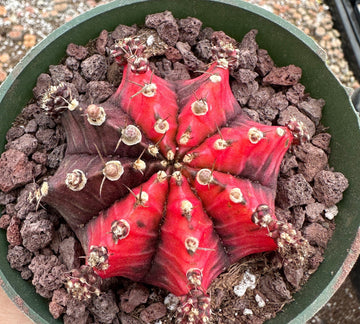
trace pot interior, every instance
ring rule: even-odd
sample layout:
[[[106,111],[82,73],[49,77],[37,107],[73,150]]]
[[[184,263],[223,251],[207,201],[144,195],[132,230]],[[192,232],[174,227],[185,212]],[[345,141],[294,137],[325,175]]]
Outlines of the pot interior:
[[[360,219],[357,214],[360,209],[360,186],[356,176],[360,173],[360,166],[358,154],[360,150],[360,135],[358,118],[345,90],[326,66],[320,55],[322,51],[312,40],[296,28],[280,18],[262,9],[241,1],[231,0],[222,1],[188,0],[177,1],[169,0],[125,0],[112,3],[98,7],[74,19],[55,31],[33,49],[16,67],[0,89],[0,151],[5,146],[5,135],[15,117],[32,97],[32,90],[40,73],[47,72],[49,65],[58,63],[65,54],[66,46],[71,42],[84,45],[91,39],[97,37],[103,29],[111,31],[119,24],[131,25],[135,23],[142,24],[147,14],[170,10],[176,18],[197,17],[203,21],[203,26],[210,26],[216,30],[221,30],[239,41],[250,29],[258,29],[257,42],[261,48],[267,49],[277,66],[294,64],[304,69],[301,81],[313,98],[325,98],[326,104],[323,113],[322,123],[327,126],[332,136],[331,147],[330,165],[347,177],[350,185],[345,193],[344,198],[338,205],[339,213],[336,218],[336,229],[325,254],[325,260],[318,270],[294,297],[295,301],[285,307],[283,312],[268,323],[303,323],[315,314],[327,301],[335,291],[346,270],[343,264],[348,254],[357,256],[355,248],[351,249],[358,230]],[[36,293],[32,285],[22,280],[18,272],[11,269],[6,259],[7,247],[5,230],[0,232],[0,283],[15,302],[20,295],[23,311],[37,323],[61,323],[52,318],[48,310],[48,303]],[[350,260],[350,268],[355,260]]]

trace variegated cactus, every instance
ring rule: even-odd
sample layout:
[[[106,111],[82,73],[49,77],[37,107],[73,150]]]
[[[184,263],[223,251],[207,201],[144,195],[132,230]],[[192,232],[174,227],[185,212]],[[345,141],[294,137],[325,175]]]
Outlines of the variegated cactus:
[[[141,43],[132,37],[119,42],[113,54],[119,63],[125,65],[122,82],[116,92],[102,105],[78,101],[71,97],[71,90],[64,84],[52,88],[43,99],[43,108],[53,113],[61,113],[67,140],[67,152],[58,170],[43,187],[43,200],[57,209],[76,233],[87,256],[87,269],[77,270],[67,285],[68,290],[78,297],[86,298],[97,292],[98,281],[94,277],[93,271],[103,278],[121,276],[161,287],[180,297],[178,323],[208,323],[210,316],[210,300],[206,292],[212,280],[233,263],[249,254],[275,250],[279,245],[300,243],[298,233],[288,226],[276,220],[274,203],[277,177],[283,156],[293,142],[301,143],[308,138],[302,126],[294,120],[286,127],[263,125],[250,120],[242,111],[229,87],[229,69],[236,66],[239,53],[231,44],[221,43],[213,44],[213,62],[204,73],[194,79],[170,82],[158,77],[151,71]]]

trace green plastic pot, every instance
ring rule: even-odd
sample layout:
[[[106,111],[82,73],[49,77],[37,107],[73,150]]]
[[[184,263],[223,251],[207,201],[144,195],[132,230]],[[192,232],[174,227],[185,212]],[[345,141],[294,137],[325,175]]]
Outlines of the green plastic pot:
[[[241,1],[229,0],[218,1],[190,0],[175,1],[171,0],[122,0],[98,7],[76,18],[62,26],[31,50],[27,55],[14,69],[0,89],[0,151],[4,148],[6,133],[16,116],[32,97],[32,90],[40,73],[47,71],[49,65],[58,63],[64,55],[68,43],[86,44],[90,39],[97,37],[103,29],[112,30],[119,24],[131,25],[135,23],[142,24],[147,14],[170,10],[178,18],[193,16],[202,20],[205,26],[210,26],[216,30],[222,30],[239,41],[251,29],[256,28],[259,32],[257,38],[260,48],[266,48],[278,67],[293,64],[300,66],[303,70],[302,82],[312,97],[326,99],[322,122],[329,130],[332,136],[330,164],[338,171],[344,173],[349,180],[350,185],[339,205],[339,213],[336,218],[336,229],[325,253],[325,260],[316,272],[299,292],[295,294],[294,301],[284,308],[271,323],[304,323],[316,313],[328,300],[342,283],[358,256],[360,241],[359,235],[360,185],[358,178],[360,171],[360,141],[359,120],[346,91],[329,70],[324,62],[324,53],[313,40],[287,22],[265,10]],[[36,294],[31,284],[22,280],[18,272],[11,269],[6,259],[7,247],[5,231],[0,231],[0,283],[12,300],[36,323],[61,323],[52,318],[48,310],[48,302]]]

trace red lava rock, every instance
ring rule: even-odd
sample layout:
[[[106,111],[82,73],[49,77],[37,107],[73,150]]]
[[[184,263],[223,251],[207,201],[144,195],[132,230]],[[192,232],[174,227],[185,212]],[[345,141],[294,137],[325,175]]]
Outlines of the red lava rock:
[[[26,280],[30,280],[33,274],[32,274],[31,270],[27,267],[25,267],[24,270],[21,271],[21,277],[22,279],[28,281]]]
[[[320,133],[316,135],[311,139],[312,144],[324,150],[324,151],[328,151],[329,149],[331,138],[331,134],[327,133]]]
[[[278,220],[281,221],[286,222],[290,222],[292,219],[292,215],[290,210],[288,209],[283,209],[279,207],[276,206],[275,209],[275,213],[277,217]]]
[[[242,83],[237,81],[232,82],[231,84],[231,88],[233,92],[235,97],[243,108],[248,102],[251,97],[255,95],[259,88],[259,86],[258,82],[254,80],[254,81],[246,83]],[[260,121],[255,119],[254,119],[256,121]]]
[[[104,101],[110,97],[113,93],[114,91],[113,86],[109,83],[105,81],[90,81],[87,85],[87,91],[88,95],[92,100],[93,103],[100,103]]]
[[[257,30],[253,29],[248,32],[243,38],[239,46],[239,67],[241,68],[250,69],[254,70],[258,63],[257,50],[258,52],[258,45],[256,41],[256,36],[258,32]]]
[[[249,69],[241,69],[241,68],[237,70],[236,73],[232,73],[232,75],[238,82],[242,83],[246,83],[253,82],[256,78],[258,75],[259,74]]]
[[[86,80],[91,81],[96,81],[103,80],[105,77],[107,69],[107,65],[106,61],[104,57],[98,54],[94,54],[88,58],[81,62],[81,68],[84,76]]]
[[[257,54],[258,60],[256,64],[256,72],[258,72],[262,77],[266,75],[271,71],[274,66],[274,62],[273,61],[269,55],[267,50],[263,49],[258,49]]]
[[[291,170],[298,167],[298,163],[295,156],[293,156],[295,155],[285,154],[284,158],[282,161],[280,168],[280,172],[284,174],[288,174]]]
[[[205,63],[204,63],[197,58],[192,52],[189,43],[177,42],[176,44],[176,48],[178,49],[182,56],[185,64],[191,71],[202,71],[206,69]]]
[[[260,120],[271,125],[277,116],[279,112],[287,108],[288,106],[288,102],[285,96],[285,95],[280,92],[273,94],[269,99],[264,106],[261,106],[257,108],[258,113],[259,111]]]
[[[107,78],[110,83],[114,86],[116,87],[120,85],[122,77],[122,72],[117,63],[115,62],[114,62],[110,65],[109,65],[107,73]]]
[[[47,161],[47,154],[44,152],[42,152],[39,151],[35,152],[32,156],[32,160],[37,163],[43,165],[45,165]]]
[[[67,302],[66,303],[66,314],[68,317],[66,321],[64,315],[64,323],[67,322],[71,324],[72,322],[69,321],[70,319],[75,320],[80,323],[87,323],[87,318],[88,320],[89,313],[86,309],[87,303],[74,298],[69,298]]]
[[[56,133],[54,129],[46,128],[40,128],[36,133],[36,137],[39,142],[46,151],[48,151],[55,148],[56,147],[58,143],[58,139]]]
[[[260,120],[258,112],[255,110],[247,108],[243,108],[244,114],[245,112],[247,116],[252,120],[256,122],[260,122]]]
[[[211,42],[207,39],[203,39],[205,40],[201,40],[196,43],[194,52],[198,58],[206,61],[210,59],[211,57]]]
[[[287,179],[280,179],[278,182],[277,196],[276,197],[277,202],[281,208],[286,209],[293,206],[297,206],[306,204],[312,202],[312,192],[313,190],[309,183],[307,182],[302,174],[297,174]]]
[[[327,229],[321,225],[317,223],[312,223],[304,228],[303,233],[304,238],[308,240],[311,245],[315,245],[320,247],[325,248],[329,239],[329,234]]]
[[[17,138],[21,137],[25,132],[24,127],[14,126],[10,128],[6,134],[6,138],[7,142],[10,142],[16,139]]]
[[[160,38],[167,44],[170,46],[174,46],[178,40],[179,36],[179,33],[177,24],[172,22],[165,22],[157,27],[156,29],[158,33]]]
[[[46,91],[51,85],[51,79],[50,75],[45,73],[42,73],[38,76],[37,81],[35,88],[33,88],[33,93],[36,99],[39,99]]]
[[[314,121],[316,125],[318,125],[321,119],[322,115],[322,109],[326,102],[322,99],[315,99],[310,97],[305,100],[300,102],[298,105],[299,111],[300,111],[306,115],[313,121]]]
[[[80,72],[74,71],[74,75],[72,83],[75,87],[79,93],[84,93],[86,92],[86,88],[87,84],[85,79],[78,73]]]
[[[8,227],[7,226],[7,231],[6,236],[7,234],[7,240],[11,246],[21,245],[22,243],[22,239],[20,233],[20,223],[21,225],[20,219],[16,217],[12,217],[12,218]]]
[[[55,302],[51,301],[49,304],[49,311],[54,318],[55,319],[57,319],[64,313],[65,309],[64,307],[59,304]]]
[[[58,259],[55,255],[48,256],[40,254],[34,257],[29,265],[29,269],[33,272],[34,276],[33,275],[32,283],[35,287],[37,293],[46,298],[51,298],[53,291],[60,288],[63,284],[64,279],[63,276],[67,270],[65,265],[61,264]]]
[[[324,212],[325,206],[325,205],[321,203],[316,202],[314,203],[308,204],[305,208],[306,217],[307,221],[312,222],[310,223],[317,222],[323,220],[322,217],[322,213]]]
[[[10,264],[11,268],[15,269],[18,271],[23,271],[26,265],[28,265],[31,261],[32,257],[32,253],[28,250],[20,245],[17,245],[13,247],[8,248],[7,259]]]
[[[287,108],[280,112],[278,120],[278,124],[280,125],[284,125],[288,123],[292,118],[294,118],[299,122],[303,123],[305,129],[311,138],[315,133],[315,125],[308,117],[303,114],[294,106],[289,105]]]
[[[166,43],[171,46],[175,45],[179,38],[179,29],[175,19],[170,11],[163,11],[165,12],[147,15],[145,19],[145,26],[156,29],[161,39]]]
[[[302,267],[298,266],[300,265],[293,261],[285,261],[283,266],[284,270],[284,274],[288,282],[290,282],[295,288],[299,288],[300,286],[301,281],[304,275],[304,271]]]
[[[286,97],[289,102],[294,105],[298,105],[300,101],[302,101],[304,97],[305,86],[299,83],[297,83],[294,85],[286,91]]]
[[[225,43],[229,43],[233,45],[236,45],[237,41],[226,34],[222,31],[213,31],[211,35],[211,42],[214,44]]]
[[[75,269],[80,267],[80,257],[85,254],[84,253],[80,244],[74,237],[70,237],[60,242],[59,247],[59,259],[62,263],[66,265],[69,271],[70,270]]]
[[[179,40],[183,42],[187,42],[191,45],[195,45],[197,36],[198,36],[202,26],[202,22],[199,19],[191,17],[187,17],[189,18],[181,19],[179,21]]]
[[[66,291],[65,289],[61,288],[53,291],[52,301],[62,306],[66,306],[68,303],[70,297]]]
[[[311,246],[313,250],[311,252],[311,256],[309,257],[309,261],[308,263],[311,270],[311,273],[315,271],[319,266],[322,262],[324,258],[321,253],[320,248],[315,248]]]
[[[115,40],[122,39],[133,35],[136,33],[137,29],[135,26],[128,26],[119,24],[111,34],[111,37]]]
[[[66,66],[69,70],[74,71],[75,71],[79,69],[80,63],[76,58],[70,56],[66,58],[65,63]]]
[[[153,321],[161,318],[166,315],[166,308],[164,304],[160,302],[156,303],[154,303],[149,306],[142,311],[141,310],[140,316],[141,320],[145,322],[145,323],[149,323]]]
[[[124,324],[141,324],[140,320],[139,320],[124,313],[121,313],[120,318],[121,323]]]
[[[117,307],[115,295],[110,291],[106,293],[103,293],[99,296],[95,296],[92,300],[92,302],[89,308],[93,314],[96,320],[102,323],[106,323],[111,324],[116,317],[118,312],[119,312],[119,308]]]
[[[299,163],[299,171],[303,174],[305,178],[308,182],[312,181],[314,177],[317,173],[325,168],[328,162],[327,154],[321,149],[315,146],[310,143],[304,143],[304,144],[293,149],[297,158],[304,163]]]
[[[47,246],[51,241],[53,237],[54,232],[53,223],[47,219],[42,218],[46,216],[46,211],[41,211],[43,212],[30,213],[25,220],[21,228],[21,234],[23,241],[23,245],[30,251],[34,252]]]
[[[290,86],[295,84],[298,83],[302,75],[302,71],[301,68],[291,64],[291,65],[283,67],[273,67],[273,69],[264,77],[263,82],[269,84],[286,86]]]
[[[266,106],[268,106],[273,109],[280,111],[282,111],[288,107],[289,103],[285,95],[281,92],[277,92],[267,101]]]
[[[25,132],[28,133],[35,133],[37,129],[38,125],[35,119],[31,119],[27,124],[25,127]]]
[[[179,50],[174,47],[171,46],[166,49],[165,54],[166,58],[172,62],[174,62],[178,61],[182,59],[182,56]]]
[[[339,202],[343,197],[343,193],[349,185],[347,179],[342,173],[322,170],[323,171],[318,172],[314,179],[314,196],[319,202],[324,203],[326,207],[332,206]]]
[[[68,55],[74,57],[78,60],[84,60],[88,54],[88,51],[86,47],[77,45],[73,43],[71,43],[67,46],[66,53]]]
[[[37,184],[35,183],[29,183],[21,190],[16,202],[15,209],[17,217],[22,220],[25,219],[30,212],[34,212],[36,209],[37,202],[35,197],[35,193],[38,188],[39,188]]]
[[[106,30],[102,30],[96,41],[96,49],[99,54],[105,55],[107,42],[108,42],[108,33]]]
[[[40,128],[51,128],[51,129],[55,128],[56,124],[51,116],[44,114],[35,114],[34,117],[37,124]]]
[[[7,214],[3,214],[0,218],[0,228],[5,229],[7,229],[10,224],[11,218],[12,217]]]
[[[0,205],[6,205],[11,203],[15,201],[17,197],[16,196],[14,193],[5,193],[1,191],[0,192]]]
[[[300,206],[294,206],[292,209],[292,213],[293,215],[291,223],[292,223],[297,230],[301,229],[305,220],[305,210]]]
[[[179,62],[175,62],[173,65],[173,69],[165,72],[165,79],[170,81],[183,80],[190,79],[190,76],[188,70],[185,65]]]
[[[263,276],[262,276],[259,281],[258,286],[262,294],[264,294],[267,299],[272,302],[283,302],[289,300],[291,297],[290,291],[287,288],[285,283],[283,279],[280,275],[276,275],[275,277],[272,275],[268,274]]]
[[[49,67],[49,71],[54,84],[58,84],[61,82],[71,82],[73,75],[72,71],[70,71],[66,65],[50,65]]]
[[[147,288],[145,286],[138,284],[136,284],[136,285],[129,288],[125,293],[121,295],[120,307],[123,312],[129,313],[133,311],[136,307],[142,304],[146,303],[147,300],[149,296],[149,292]]]
[[[25,153],[13,149],[9,149],[2,154],[0,160],[0,174],[2,175],[0,178],[0,189],[6,193],[33,180],[34,174],[35,162],[29,161]]]
[[[53,169],[57,168],[62,160],[65,154],[66,148],[66,144],[62,144],[54,148],[47,156],[46,166]]]
[[[266,86],[260,86],[258,90],[251,96],[248,102],[248,103],[249,108],[256,109],[262,107],[264,107],[270,98],[274,95],[275,91],[272,87]]]
[[[15,208],[15,204],[11,203],[5,206],[5,213],[6,213],[11,217],[17,216],[16,210]]]
[[[35,152],[37,148],[38,142],[36,138],[33,135],[29,134],[25,134],[11,142],[8,143],[5,147],[5,149],[10,149],[10,148],[24,153],[28,156]]]

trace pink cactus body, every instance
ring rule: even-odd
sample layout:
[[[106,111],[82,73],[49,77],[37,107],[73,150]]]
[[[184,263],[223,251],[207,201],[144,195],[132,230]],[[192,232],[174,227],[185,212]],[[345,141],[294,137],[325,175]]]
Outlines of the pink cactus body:
[[[43,199],[58,210],[77,234],[87,256],[87,263],[101,277],[121,276],[159,286],[181,297],[179,312],[179,323],[206,323],[210,317],[209,299],[205,292],[213,280],[231,264],[249,254],[274,250],[278,247],[267,226],[276,224],[274,209],[275,190],[280,164],[295,135],[286,127],[268,126],[257,123],[246,117],[230,90],[228,65],[222,59],[212,63],[207,71],[195,79],[175,82],[166,81],[154,75],[142,60],[138,66],[130,62],[124,68],[123,79],[117,91],[106,102],[94,107],[81,101],[78,109],[65,111],[62,116],[68,144],[66,155],[55,175],[48,180],[48,193]],[[261,217],[261,227],[254,221],[254,214],[258,210]],[[261,213],[261,206],[265,206],[265,212]]]
[[[125,198],[116,202],[108,209],[101,212],[97,218],[89,222],[87,228],[88,246],[90,251],[92,246],[101,247],[106,247],[108,255],[108,266],[105,270],[97,269],[98,274],[102,277],[123,276],[136,281],[142,280],[145,274],[150,270],[151,262],[157,248],[159,225],[163,215],[164,206],[168,192],[168,184],[165,173],[165,179],[161,175],[155,174],[146,182],[142,186],[132,190],[132,193]]]
[[[180,155],[189,149],[195,147],[201,143],[207,136],[216,132],[218,127],[220,127],[237,114],[241,112],[240,106],[232,94],[229,84],[229,70],[215,61],[204,74],[194,79],[186,81],[180,82],[178,89],[180,112],[178,118],[178,127],[176,140],[179,146],[179,151]]]
[[[159,143],[160,150],[165,157],[169,150],[175,155],[176,148],[175,137],[177,129],[177,117],[178,113],[177,98],[174,89],[174,85],[167,81],[156,76],[148,69],[145,73],[141,74],[133,73],[129,64],[125,69],[122,81],[114,96],[115,100],[124,111],[129,114],[136,124],[140,126],[145,133],[147,137],[155,143]]]

